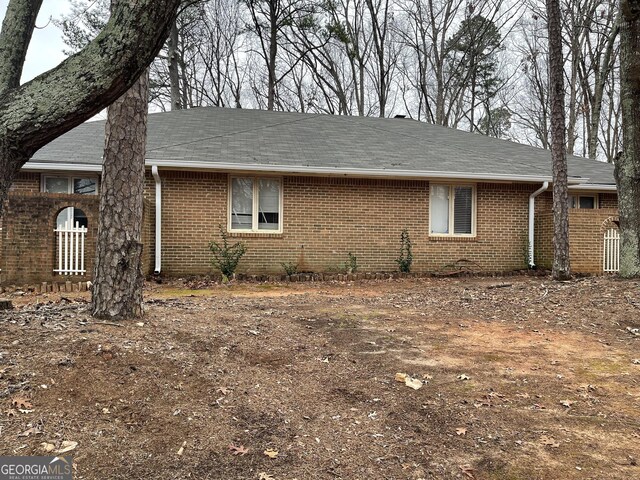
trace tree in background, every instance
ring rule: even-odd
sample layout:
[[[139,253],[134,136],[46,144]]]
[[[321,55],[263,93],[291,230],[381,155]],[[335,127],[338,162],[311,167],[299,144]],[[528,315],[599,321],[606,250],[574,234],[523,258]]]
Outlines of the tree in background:
[[[615,163],[615,173],[618,190],[619,211],[621,232],[620,247],[620,276],[627,278],[640,276],[640,112],[640,0],[620,0],[621,20],[621,97],[623,121],[623,151]]]
[[[123,2],[116,7],[111,18],[97,37],[78,53],[68,58],[55,68],[20,86],[20,79],[25,58],[42,0],[10,0],[0,33],[0,128],[0,213],[11,183],[22,167],[38,149],[95,115],[125,92],[139,77],[160,49],[178,8],[179,0],[139,0],[135,2]]]
[[[555,280],[565,280],[571,278],[569,250],[568,196],[565,124],[564,71],[562,45],[561,16],[559,0],[546,0],[547,12],[549,55],[550,110],[551,118],[551,150],[553,177],[553,206],[554,228],[553,242],[554,252],[552,275]]]

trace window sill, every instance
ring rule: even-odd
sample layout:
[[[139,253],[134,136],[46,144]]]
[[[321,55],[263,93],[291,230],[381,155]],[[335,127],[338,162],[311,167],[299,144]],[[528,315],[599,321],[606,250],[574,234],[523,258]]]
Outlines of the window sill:
[[[431,235],[428,237],[428,241],[435,242],[477,242],[478,240],[477,236],[447,236]]]
[[[283,232],[259,232],[245,231],[247,232],[239,231],[232,231],[227,233],[230,238],[283,238]]]

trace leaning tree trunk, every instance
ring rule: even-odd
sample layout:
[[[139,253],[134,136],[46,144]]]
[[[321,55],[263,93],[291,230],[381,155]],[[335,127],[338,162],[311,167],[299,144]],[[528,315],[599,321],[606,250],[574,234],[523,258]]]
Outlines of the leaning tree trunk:
[[[553,238],[554,256],[552,273],[554,280],[564,280],[570,278],[568,206],[567,163],[566,154],[565,119],[564,84],[564,71],[562,45],[561,18],[559,0],[546,0],[548,24],[549,40],[549,69],[551,120],[551,151],[553,175],[553,198],[554,232]]]
[[[621,233],[620,244],[620,276],[627,278],[640,276],[640,108],[640,0],[620,0],[621,18],[621,97],[623,132],[623,153],[616,159],[615,174],[618,191],[619,212]]]
[[[105,131],[106,135],[104,161],[100,190],[100,202],[99,221],[92,303],[92,313],[94,317],[118,320],[142,316],[142,298],[143,278],[141,260],[143,247],[141,242],[143,218],[144,165],[147,129],[148,73],[143,75],[133,87],[109,107]]]

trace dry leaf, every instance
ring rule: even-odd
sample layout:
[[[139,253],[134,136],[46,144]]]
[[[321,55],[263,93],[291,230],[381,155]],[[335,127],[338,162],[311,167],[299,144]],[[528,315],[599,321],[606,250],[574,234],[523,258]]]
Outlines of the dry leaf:
[[[49,453],[51,452],[55,449],[55,445],[50,443],[44,442],[40,444],[41,448],[45,453]]]
[[[6,414],[6,415],[10,417],[12,416],[16,416],[18,412],[14,409],[9,409],[5,412]]]
[[[239,455],[243,456],[247,453],[248,453],[249,449],[244,447],[243,445],[235,446],[237,445],[230,444],[228,447],[229,451],[234,455]]]
[[[561,445],[552,437],[549,437],[545,435],[543,435],[540,439],[541,443],[546,446],[550,446],[552,448],[557,448]]]
[[[564,399],[561,403],[564,407],[569,408],[575,403],[575,401],[565,400]]]
[[[456,428],[456,434],[460,436],[462,435],[466,435],[467,429],[463,427],[458,427],[460,428]]]
[[[20,410],[25,410],[32,409],[33,407],[32,403],[25,397],[21,396],[15,396],[11,401],[12,405]]]
[[[457,376],[457,379],[464,381],[466,380],[470,380],[470,377],[465,374],[461,374]]]
[[[422,381],[407,376],[405,379],[405,385],[415,390],[416,390],[420,389],[423,385]]]
[[[179,456],[181,456],[182,455],[187,444],[187,440],[186,442],[185,440],[179,449],[176,454]]]
[[[271,458],[276,458],[278,455],[279,454],[278,450],[272,449],[267,449],[262,453],[267,456]]]
[[[56,453],[61,454],[74,450],[77,446],[79,442],[71,441],[63,441],[60,449],[56,451]]]
[[[36,425],[38,426],[32,427],[21,433],[16,436],[20,437],[27,437],[33,434],[40,434],[42,433],[42,429],[40,425]]]
[[[258,478],[258,480],[275,480],[275,478],[265,472],[260,472]]]
[[[221,387],[217,389],[217,392],[219,392],[226,396],[227,395],[233,391],[233,388],[227,387]]]
[[[395,380],[399,382],[405,382],[406,379],[408,375],[405,373],[396,373],[395,376]]]

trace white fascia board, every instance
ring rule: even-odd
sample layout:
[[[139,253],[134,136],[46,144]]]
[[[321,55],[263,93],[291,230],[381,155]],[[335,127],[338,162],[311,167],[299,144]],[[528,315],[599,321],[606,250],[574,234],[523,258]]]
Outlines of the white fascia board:
[[[69,171],[92,172],[102,172],[102,165],[86,164],[65,163],[39,162],[33,162],[29,161],[23,166],[21,170],[28,171]]]
[[[341,168],[337,167],[320,167],[277,165],[251,164],[221,163],[181,160],[180,161],[147,159],[147,165],[167,168],[227,171],[261,172],[268,173],[297,174],[356,177],[411,178],[419,178],[423,179],[432,178],[471,180],[482,181],[539,182],[550,181],[552,177],[521,175],[480,174],[453,172],[443,172],[408,170],[374,169]],[[585,179],[574,180],[570,178],[570,182],[585,181]]]

